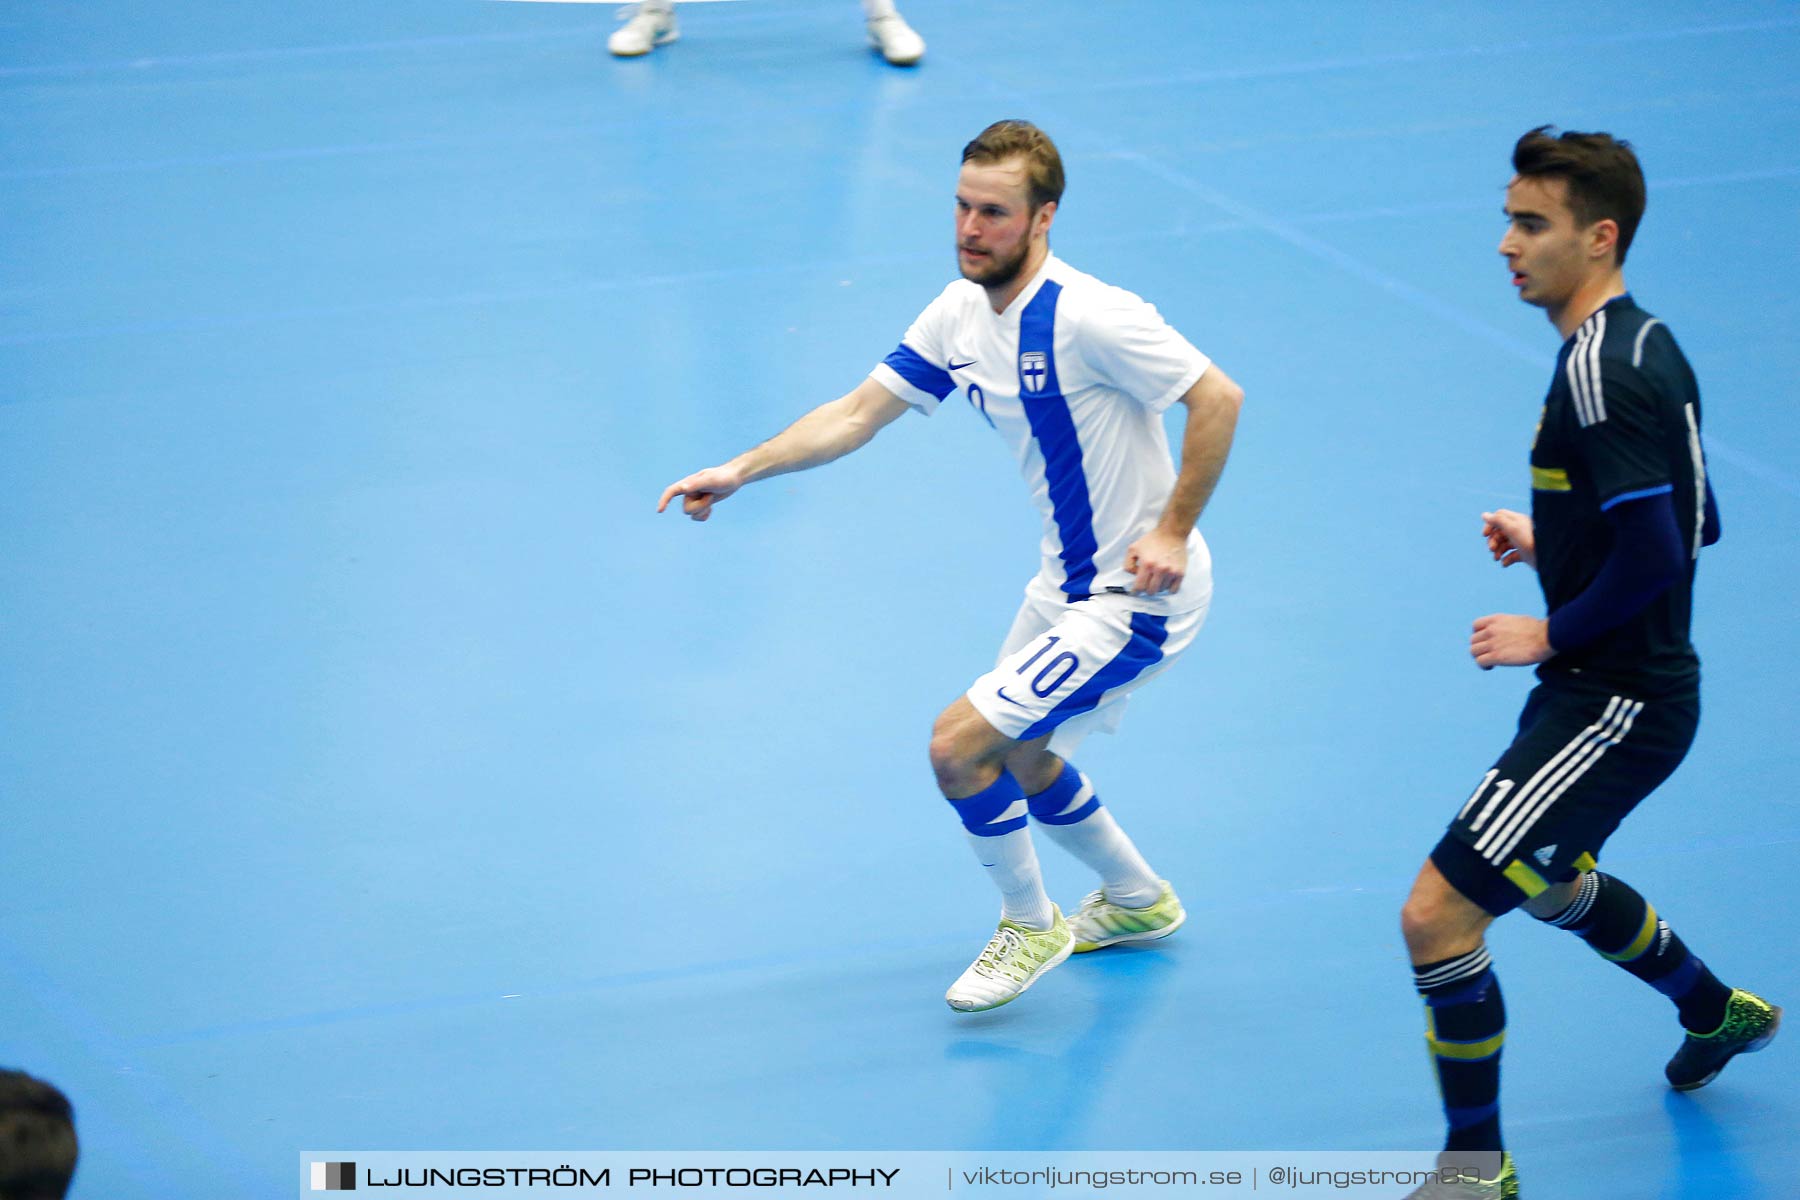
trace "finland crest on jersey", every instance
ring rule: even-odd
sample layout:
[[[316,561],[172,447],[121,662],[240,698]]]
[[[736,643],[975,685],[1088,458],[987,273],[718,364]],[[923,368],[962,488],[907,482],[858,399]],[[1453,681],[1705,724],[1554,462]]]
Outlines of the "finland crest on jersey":
[[[1048,355],[1043,351],[1028,351],[1020,354],[1019,359],[1020,376],[1025,390],[1029,393],[1038,393],[1042,391],[1048,378],[1047,365]]]
[[[1052,255],[1004,313],[994,314],[980,285],[960,279],[950,284],[909,328],[899,346],[870,374],[888,390],[928,415],[957,390],[1009,445],[1044,520],[1043,563],[1033,589],[1075,600],[1110,591],[1128,591],[1133,578],[1122,568],[1127,547],[1155,526],[1176,480],[1162,414],[1201,377],[1211,362],[1164,321],[1152,304],[1076,270]],[[1144,612],[1178,612],[1202,606],[1210,595],[1210,558],[1197,530],[1189,537],[1189,574],[1180,594],[1138,598]]]

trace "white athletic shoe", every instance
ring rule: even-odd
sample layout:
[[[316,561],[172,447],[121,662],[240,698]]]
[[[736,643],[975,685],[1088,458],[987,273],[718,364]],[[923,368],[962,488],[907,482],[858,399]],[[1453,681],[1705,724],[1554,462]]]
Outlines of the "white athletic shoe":
[[[1145,908],[1128,908],[1112,903],[1101,890],[1089,894],[1068,921],[1075,942],[1074,953],[1084,953],[1113,945],[1159,939],[1173,933],[1185,922],[1186,913],[1168,881],[1160,881],[1161,890],[1157,900]]]
[[[947,991],[945,998],[950,1007],[960,1012],[976,1012],[995,1008],[1013,1001],[1050,970],[1068,958],[1075,942],[1060,911],[1053,904],[1054,925],[1047,931],[1032,930],[1004,918],[983,951]]]
[[[679,38],[679,26],[672,8],[660,9],[647,4],[638,5],[621,9],[619,18],[624,24],[609,37],[608,49],[616,57],[635,57],[647,54],[656,47],[668,44]]]
[[[926,47],[924,40],[923,40],[897,12],[867,21],[870,45],[879,51],[888,63],[898,66],[909,66],[918,63],[924,55]]]

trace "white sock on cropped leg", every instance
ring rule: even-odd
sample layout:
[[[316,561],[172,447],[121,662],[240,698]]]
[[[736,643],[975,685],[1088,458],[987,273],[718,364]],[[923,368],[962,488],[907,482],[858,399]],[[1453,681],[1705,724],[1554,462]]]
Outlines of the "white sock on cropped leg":
[[[1107,900],[1124,907],[1139,908],[1155,904],[1163,884],[1110,813],[1099,801],[1089,780],[1066,761],[1060,776],[1044,790],[1026,798],[1029,811],[1046,835],[1099,875]]]
[[[1036,930],[1050,929],[1054,923],[1051,903],[1044,889],[1038,858],[1028,829],[1022,828],[999,836],[966,835],[971,847],[1001,893],[1003,918]]]

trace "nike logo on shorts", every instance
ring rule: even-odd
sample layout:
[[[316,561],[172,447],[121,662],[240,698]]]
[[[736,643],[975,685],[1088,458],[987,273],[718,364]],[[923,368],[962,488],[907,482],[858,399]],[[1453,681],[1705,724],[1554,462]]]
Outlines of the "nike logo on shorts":
[[[1006,694],[1003,687],[996,690],[996,695],[1001,699],[1020,707],[1026,707],[1023,703],[1016,700]]]

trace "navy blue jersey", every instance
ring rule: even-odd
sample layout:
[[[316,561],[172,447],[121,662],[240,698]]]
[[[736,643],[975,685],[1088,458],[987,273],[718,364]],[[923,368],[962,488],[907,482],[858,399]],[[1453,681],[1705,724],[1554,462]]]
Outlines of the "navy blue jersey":
[[[1537,571],[1550,613],[1573,600],[1591,583],[1612,549],[1613,533],[1605,512],[1615,505],[1660,494],[1669,494],[1687,553],[1688,570],[1640,612],[1589,643],[1557,655],[1538,669],[1545,681],[1587,684],[1628,694],[1663,696],[1697,690],[1700,665],[1690,637],[1694,568],[1701,547],[1718,539],[1718,517],[1711,497],[1701,439],[1701,410],[1696,378],[1668,328],[1625,295],[1611,300],[1581,325],[1562,347],[1531,454]]]

